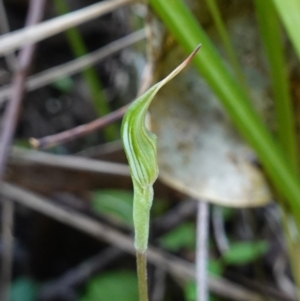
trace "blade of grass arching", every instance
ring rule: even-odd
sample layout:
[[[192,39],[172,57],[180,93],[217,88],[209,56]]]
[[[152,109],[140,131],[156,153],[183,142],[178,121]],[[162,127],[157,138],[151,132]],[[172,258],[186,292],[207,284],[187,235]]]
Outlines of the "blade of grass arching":
[[[238,80],[245,90],[248,91],[247,85],[246,84],[245,77],[241,69],[238,59],[231,42],[227,31],[226,26],[222,18],[218,5],[215,0],[206,0],[207,5],[209,9],[215,24],[217,30],[221,39],[231,65]]]
[[[223,104],[231,118],[239,130],[256,151],[259,158],[266,170],[275,187],[283,196],[287,200],[300,228],[300,187],[298,179],[294,171],[285,160],[283,155],[277,144],[273,141],[272,136],[261,121],[251,105],[246,93],[234,79],[223,63],[215,48],[206,34],[200,26],[185,4],[180,0],[149,0],[150,4],[185,50],[189,52],[198,44],[202,43],[203,47],[200,53],[196,55],[193,61],[197,69],[202,75]]]
[[[98,116],[102,116],[107,114],[111,111],[107,103],[102,87],[102,85],[96,72],[93,67],[88,67],[82,71],[82,74],[86,83],[89,87],[91,98]],[[80,57],[86,55],[88,52],[84,42],[77,28],[74,27],[66,30],[66,35],[71,48],[73,53],[75,57]],[[104,133],[106,140],[111,140],[115,139],[118,135],[119,130],[116,125],[110,125],[104,129]],[[65,1],[66,0],[54,0],[55,7],[58,14],[62,15],[69,12],[69,8]]]
[[[300,40],[299,36],[300,20],[299,15],[300,17],[300,4],[299,0],[272,0],[283,23],[284,24],[288,34],[294,46],[298,56],[300,59]]]
[[[297,149],[296,134],[296,130],[291,98],[288,87],[288,78],[286,70],[286,65],[284,59],[284,54],[282,46],[282,38],[279,20],[273,5],[272,0],[255,0],[256,11],[262,39],[269,63],[271,79],[272,79],[273,96],[275,104],[278,135],[278,139],[286,156],[292,167],[297,173],[299,159]],[[290,258],[291,266],[296,284],[300,288],[300,264],[298,259],[299,253],[300,241],[299,232],[294,239],[292,233],[295,229],[291,230],[290,221],[294,219],[282,205],[282,219]]]
[[[298,157],[295,118],[293,112],[292,103],[289,91],[288,83],[288,79],[282,44],[281,30],[276,13],[273,6],[272,0],[255,0],[257,16],[262,39],[269,63],[271,80],[272,80],[273,94],[275,105],[277,124],[278,138],[281,145],[287,158],[290,162],[292,167],[297,170],[299,159]]]

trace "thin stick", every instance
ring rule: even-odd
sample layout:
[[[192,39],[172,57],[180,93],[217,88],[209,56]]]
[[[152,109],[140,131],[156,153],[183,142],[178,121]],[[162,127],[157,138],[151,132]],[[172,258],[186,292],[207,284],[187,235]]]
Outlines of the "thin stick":
[[[208,299],[207,261],[208,259],[208,242],[209,220],[209,204],[203,201],[199,201],[197,213],[197,239],[196,262],[196,275],[197,297],[197,301],[207,301]]]
[[[2,253],[2,266],[1,273],[0,296],[0,300],[4,301],[9,300],[9,292],[12,274],[13,249],[13,225],[14,207],[14,203],[7,200],[4,200],[2,208],[2,240],[3,244]]]
[[[229,248],[229,243],[226,234],[222,209],[221,207],[214,205],[212,209],[212,226],[215,239],[216,243],[218,249],[221,254],[225,253]]]
[[[55,155],[48,153],[38,151],[30,150],[26,150],[14,147],[12,152],[10,154],[10,162],[14,163],[23,164],[41,164],[41,165],[67,169],[93,172],[109,174],[123,176],[130,176],[129,167],[125,164],[117,163],[91,159],[77,156],[63,155]]]
[[[64,31],[69,28],[79,25],[83,23],[94,19],[115,10],[120,7],[132,2],[132,0],[109,0],[97,3],[76,11],[63,16],[57,17],[48,21],[42,22],[41,24],[27,28],[22,29],[8,35],[3,36],[0,40],[0,55],[4,55],[13,51],[26,45],[32,44]]]
[[[0,195],[19,203],[54,219],[62,223],[70,226],[98,239],[103,240],[113,245],[130,254],[135,255],[135,251],[133,239],[115,230],[114,229],[78,212],[69,209],[53,203],[49,200],[43,197],[13,185],[5,183],[0,183]],[[164,269],[170,273],[182,278],[186,280],[191,279],[195,279],[195,272],[193,264],[181,259],[161,251],[149,245],[147,252],[148,261]],[[231,282],[221,278],[214,277],[209,279],[208,284],[211,291],[221,296],[238,301],[261,301],[265,300],[264,296],[261,296]]]
[[[114,261],[119,258],[125,254],[121,250],[111,246],[105,249],[95,256],[82,263],[78,266],[71,269],[62,276],[55,280],[47,283],[43,285],[39,290],[37,300],[54,300],[62,298],[62,294],[67,290],[71,289],[75,286],[82,285],[86,281],[87,281],[94,275]]]
[[[123,49],[143,40],[145,37],[145,31],[142,29],[117,40],[106,45],[97,50],[77,59],[71,61],[49,69],[29,77],[25,84],[26,91],[32,91],[45,86],[53,82],[61,77],[73,75],[83,70],[89,66],[91,66],[120,51]],[[12,85],[8,85],[0,89],[0,104],[8,98],[10,94],[12,89]]]
[[[106,115],[95,120],[91,122],[71,129],[60,133],[48,136],[38,139],[30,138],[29,143],[35,148],[44,149],[55,146],[55,145],[67,142],[86,135],[106,126],[109,124],[118,120],[124,115],[129,105],[126,105],[113,112]]]
[[[165,299],[166,281],[166,272],[165,270],[158,267],[157,268],[156,266],[154,278],[155,276],[155,282],[154,287],[152,293],[152,295],[150,299],[153,301],[162,301]]]
[[[110,113],[91,122],[71,129],[57,134],[51,135],[38,139],[30,138],[29,143],[35,148],[44,149],[63,143],[70,141],[89,134],[106,126],[113,122],[121,119],[127,110],[130,104],[128,104]],[[140,87],[138,92],[138,96],[144,93],[150,86],[152,81],[153,69],[151,64],[147,64],[145,67],[142,78]]]
[[[139,300],[142,301],[148,301],[148,294],[147,275],[147,264],[146,253],[142,253],[137,251],[136,253],[137,263],[138,287],[139,285]]]

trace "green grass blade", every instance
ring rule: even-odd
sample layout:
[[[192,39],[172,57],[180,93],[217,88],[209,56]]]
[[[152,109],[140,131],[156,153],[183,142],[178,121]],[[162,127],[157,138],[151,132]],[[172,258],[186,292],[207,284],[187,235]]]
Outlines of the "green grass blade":
[[[240,83],[245,89],[247,91],[248,89],[246,85],[245,77],[240,67],[240,65],[237,56],[230,40],[230,38],[227,31],[226,26],[222,18],[218,5],[215,0],[206,0],[207,5],[214,21],[217,30],[224,46],[227,56],[234,71],[237,79],[238,79]]]
[[[300,19],[300,1],[298,0],[272,0],[275,5],[276,8],[278,13],[281,18],[291,40],[294,46],[298,56],[300,59],[300,41],[299,37]]]
[[[96,111],[98,116],[102,116],[110,113],[110,109],[107,103],[106,98],[103,92],[102,85],[96,72],[94,68],[91,66],[82,71],[83,77],[89,88],[91,97]],[[87,49],[83,40],[76,27],[67,30],[66,33],[67,38],[70,45],[73,53],[75,57],[80,57],[88,53]],[[116,125],[110,125],[104,129],[104,135],[107,140],[112,140],[118,137],[119,130]],[[69,12],[69,8],[65,1],[66,0],[53,0],[57,11],[59,15],[65,14]]]
[[[290,162],[292,167],[297,171],[298,164],[298,160],[296,130],[292,104],[288,84],[288,78],[286,70],[287,69],[284,58],[281,30],[276,12],[273,6],[272,0],[255,0],[257,16],[263,42],[269,63],[273,90],[273,94],[275,105],[277,123],[278,133],[278,137],[287,158]]]
[[[197,69],[206,80],[225,107],[232,120],[243,135],[256,151],[260,159],[273,183],[278,190],[286,199],[289,203],[290,207],[300,224],[300,187],[298,179],[293,171],[286,162],[278,146],[273,140],[270,134],[261,121],[251,105],[250,101],[245,93],[226,68],[215,48],[206,34],[184,3],[180,0],[150,0],[150,4],[166,25],[180,44],[182,45],[187,52],[191,52],[195,45],[202,43],[202,48],[201,53],[197,54],[194,59],[194,63]]]
[[[255,0],[256,11],[262,38],[270,66],[270,73],[272,81],[278,131],[278,137],[284,151],[293,168],[298,172],[298,165],[299,159],[297,149],[296,134],[296,130],[292,104],[288,84],[288,79],[282,46],[282,37],[278,17],[273,5],[272,0]],[[283,206],[282,211],[282,221],[288,248],[291,267],[296,284],[300,288],[300,267],[298,258],[300,242],[299,235],[292,235],[295,229],[291,229],[290,223],[294,218]]]

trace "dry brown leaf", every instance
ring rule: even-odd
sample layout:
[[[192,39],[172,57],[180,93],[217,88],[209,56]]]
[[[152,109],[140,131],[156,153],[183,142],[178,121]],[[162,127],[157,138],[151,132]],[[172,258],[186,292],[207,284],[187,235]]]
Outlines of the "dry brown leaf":
[[[164,88],[158,95],[151,106],[151,130],[158,135],[158,157],[160,172],[160,179],[180,191],[198,199],[205,199],[217,204],[238,207],[246,207],[261,206],[271,201],[271,192],[263,172],[254,164],[255,158],[254,154],[237,132],[225,113],[223,109],[206,84],[192,67],[188,70],[182,73]],[[259,45],[259,39],[255,25],[255,16],[247,11],[245,15],[232,18],[228,23],[228,27],[233,43],[239,54],[239,58],[243,66],[256,108],[264,119],[268,120],[272,115],[268,98],[269,81],[265,77],[264,62]],[[174,46],[163,54],[157,66],[157,70],[161,70],[157,75],[157,79],[161,78],[181,60],[184,55],[178,46]],[[211,29],[212,38],[218,45],[220,43],[214,30]]]

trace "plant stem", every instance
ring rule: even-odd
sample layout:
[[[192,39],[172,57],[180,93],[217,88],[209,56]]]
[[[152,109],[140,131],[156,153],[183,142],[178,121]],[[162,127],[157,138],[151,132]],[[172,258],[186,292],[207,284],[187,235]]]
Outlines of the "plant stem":
[[[147,265],[146,252],[142,253],[138,251],[136,252],[137,264],[138,283],[139,291],[139,300],[142,301],[148,301],[148,294],[147,275]]]

